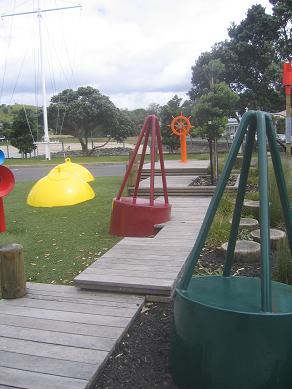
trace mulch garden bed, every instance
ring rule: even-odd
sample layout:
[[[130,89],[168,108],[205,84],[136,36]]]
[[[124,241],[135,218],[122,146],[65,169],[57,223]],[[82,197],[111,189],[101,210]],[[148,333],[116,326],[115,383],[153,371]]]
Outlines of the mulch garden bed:
[[[173,319],[173,304],[153,303],[146,305],[137,317],[129,330],[122,340],[113,354],[109,359],[101,375],[91,387],[95,389],[141,389],[154,388],[161,389],[165,388],[169,389],[173,389],[177,388],[172,379],[170,368],[170,362],[171,342]],[[223,268],[224,258],[219,252],[212,250],[205,249],[202,253],[199,263],[197,267],[197,271],[200,275],[215,274],[221,273]],[[260,276],[260,263],[234,263],[231,274],[247,276]]]
[[[217,183],[215,179],[213,183],[211,181],[211,176],[199,176],[192,180],[192,181],[190,185],[188,186],[216,186]],[[227,185],[230,186],[234,186],[238,177],[238,175],[232,175],[228,180]]]
[[[177,388],[173,382],[170,372],[169,363],[173,317],[173,305],[164,303],[147,303],[135,320],[133,324],[118,346],[113,354],[109,359],[101,375],[92,387],[96,389],[142,389],[151,388],[164,389],[173,389]]]

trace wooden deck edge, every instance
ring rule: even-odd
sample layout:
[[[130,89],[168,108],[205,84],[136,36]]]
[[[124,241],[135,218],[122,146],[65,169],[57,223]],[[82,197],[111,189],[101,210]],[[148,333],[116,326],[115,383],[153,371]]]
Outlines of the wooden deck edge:
[[[143,285],[131,286],[120,285],[113,283],[107,283],[109,284],[99,282],[97,283],[93,281],[85,281],[74,279],[74,285],[79,288],[84,289],[108,292],[128,294],[132,294],[140,296],[152,295],[171,296],[172,291],[173,287],[165,288],[167,287],[161,288],[156,288],[150,291],[148,287]]]
[[[100,364],[95,373],[91,378],[88,383],[86,387],[86,389],[95,389],[95,382],[102,373],[111,355],[113,354],[123,338],[128,331],[132,324],[136,318],[140,313],[146,301],[146,299],[144,296],[144,300],[141,301],[140,305],[136,311],[136,312],[132,317],[128,324],[123,331],[114,344],[112,348],[108,353],[106,357],[101,364]]]
[[[175,196],[184,196],[182,195],[189,196],[211,196],[215,193],[216,186],[186,186],[181,188],[169,187],[167,188],[168,192],[168,195]],[[240,177],[239,174],[234,185],[225,187],[225,191],[229,193],[237,192],[238,188],[239,180]],[[150,195],[150,188],[139,188],[138,195]],[[163,195],[163,188],[155,188],[153,193],[157,196]],[[133,195],[134,187],[129,187],[128,189],[130,195]]]
[[[203,176],[208,175],[208,170],[202,169],[192,169],[186,170],[180,169],[182,170],[172,171],[167,171],[165,172],[167,176],[175,176],[179,175],[180,176],[192,175],[199,176]],[[142,180],[144,178],[149,178],[150,176],[150,170],[148,171],[142,171],[141,176]],[[155,174],[155,176],[161,176],[161,171],[157,171],[156,169]]]

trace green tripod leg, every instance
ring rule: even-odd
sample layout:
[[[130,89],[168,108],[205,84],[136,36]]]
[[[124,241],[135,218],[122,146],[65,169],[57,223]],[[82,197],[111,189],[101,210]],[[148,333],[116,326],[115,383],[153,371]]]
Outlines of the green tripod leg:
[[[253,148],[255,137],[255,125],[252,123],[252,127],[248,133],[244,152],[244,156],[241,170],[239,183],[235,206],[233,215],[231,228],[225,262],[223,274],[226,278],[230,276],[231,269],[234,259],[234,253],[238,234],[239,226],[244,199],[245,195],[248,176],[251,160]]]

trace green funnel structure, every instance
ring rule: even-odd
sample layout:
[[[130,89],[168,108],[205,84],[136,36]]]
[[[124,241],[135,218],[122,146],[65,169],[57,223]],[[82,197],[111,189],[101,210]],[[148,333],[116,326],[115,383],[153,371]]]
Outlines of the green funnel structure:
[[[187,260],[185,268],[176,290],[174,309],[174,330],[172,354],[172,370],[174,379],[179,388],[200,389],[292,389],[292,286],[271,281],[271,273],[269,220],[267,140],[270,150],[286,226],[289,245],[292,254],[292,216],[279,153],[277,147],[275,131],[270,117],[266,112],[250,111],[243,116],[230,151],[229,155],[195,244]],[[249,170],[256,133],[258,144],[259,186],[260,202],[261,264],[261,278],[230,276]],[[244,155],[225,263],[223,276],[192,277],[193,271],[197,263],[241,145],[246,135],[246,141]]]

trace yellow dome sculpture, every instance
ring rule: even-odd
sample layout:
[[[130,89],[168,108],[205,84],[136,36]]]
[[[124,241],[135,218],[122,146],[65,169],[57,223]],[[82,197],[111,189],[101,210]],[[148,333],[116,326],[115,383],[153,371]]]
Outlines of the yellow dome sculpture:
[[[59,166],[63,168],[70,173],[74,174],[78,176],[84,180],[86,182],[90,182],[94,181],[94,177],[93,176],[88,169],[81,165],[76,163],[72,163],[70,158],[65,158],[65,162],[59,165],[57,165],[57,167]]]
[[[32,188],[27,198],[27,204],[34,207],[47,207],[70,206],[93,199],[95,197],[95,193],[89,184],[77,176],[68,172],[64,166],[60,165],[50,171],[48,175],[40,179]]]

